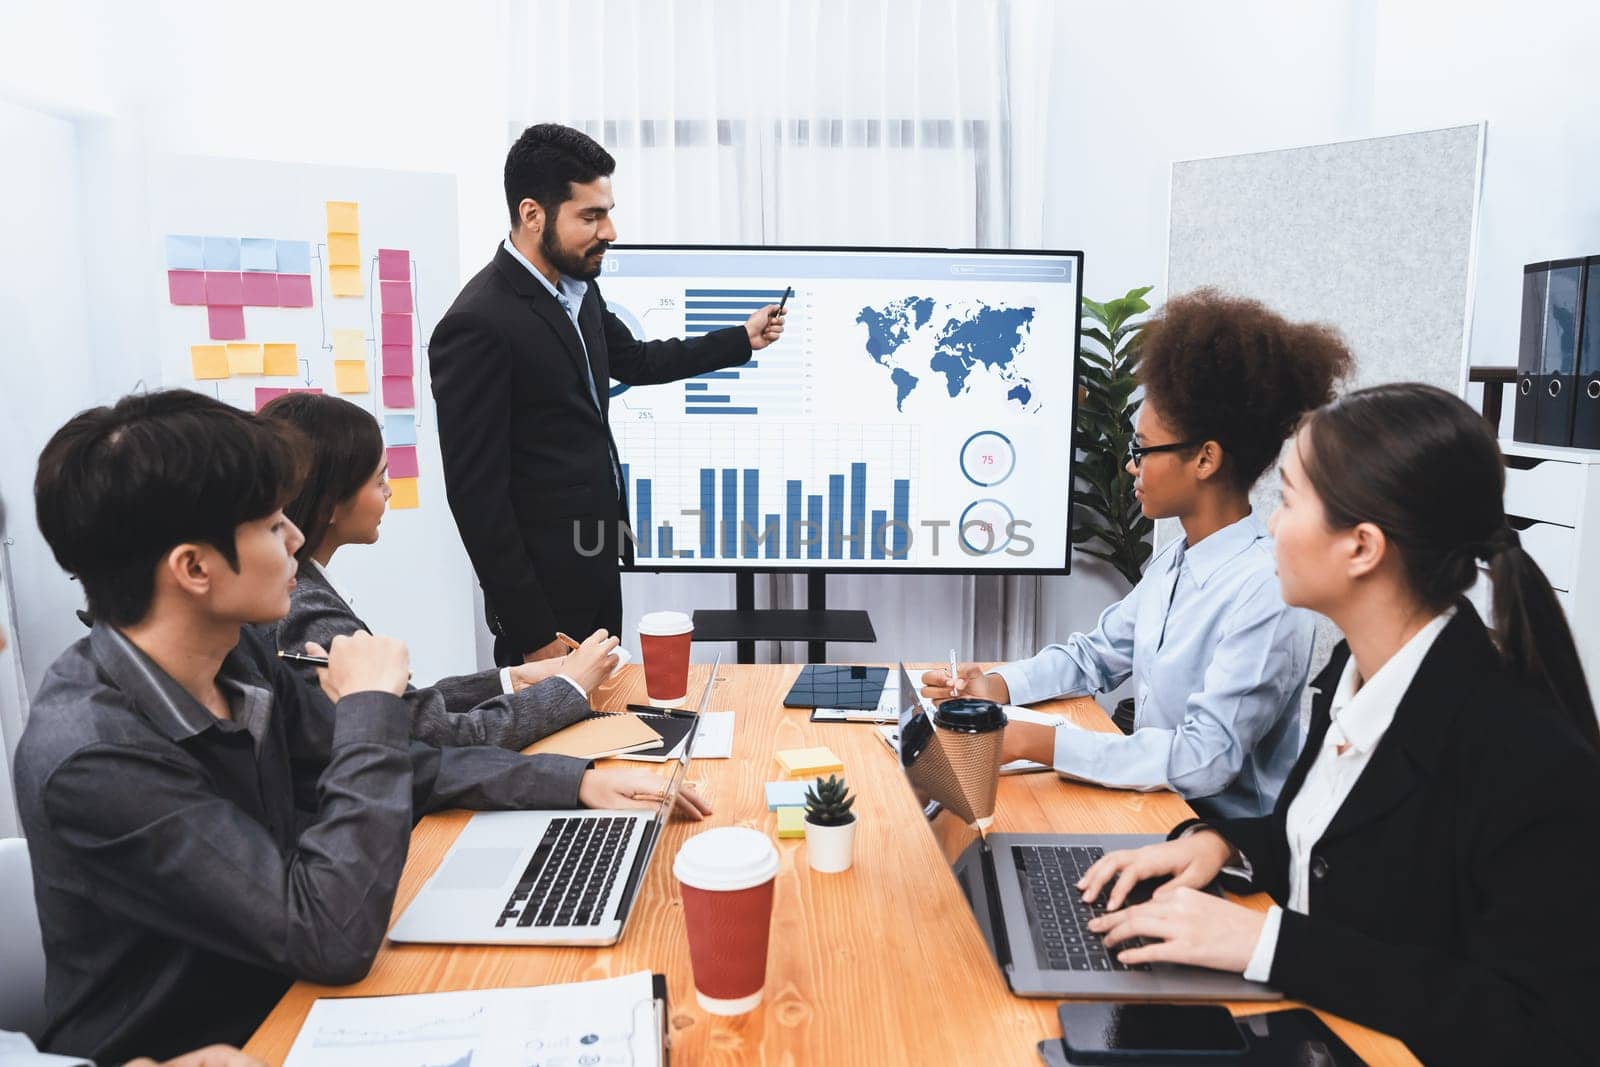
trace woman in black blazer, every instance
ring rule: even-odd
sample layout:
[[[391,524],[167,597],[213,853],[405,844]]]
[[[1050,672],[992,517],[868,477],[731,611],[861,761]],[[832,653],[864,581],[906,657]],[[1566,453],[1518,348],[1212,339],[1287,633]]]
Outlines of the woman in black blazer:
[[[1425,1062],[1600,1063],[1600,907],[1593,898],[1600,879],[1600,732],[1568,625],[1546,580],[1505,521],[1503,460],[1485,423],[1455,396],[1421,385],[1393,385],[1355,392],[1310,416],[1283,462],[1284,501],[1272,524],[1285,600],[1327,614],[1347,636],[1319,678],[1307,742],[1273,813],[1257,818],[1182,825],[1165,844],[1108,855],[1079,883],[1089,900],[1108,890],[1108,913],[1094,924],[1111,945],[1141,936],[1150,942],[1121,952],[1124,962],[1170,961],[1225,969],[1266,980],[1292,997],[1396,1036]],[[1233,864],[1279,905],[1266,914],[1197,891]],[[1486,560],[1494,589],[1494,634],[1463,597]],[[1172,875],[1150,903],[1118,910],[1134,883]]]

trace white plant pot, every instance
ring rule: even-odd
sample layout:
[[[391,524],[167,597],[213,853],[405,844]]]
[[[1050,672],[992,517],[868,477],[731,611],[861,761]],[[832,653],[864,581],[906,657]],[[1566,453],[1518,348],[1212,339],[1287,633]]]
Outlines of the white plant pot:
[[[812,870],[825,873],[839,873],[851,868],[853,857],[853,843],[857,820],[853,819],[847,824],[835,826],[821,826],[807,820],[805,824],[805,834],[808,861]]]

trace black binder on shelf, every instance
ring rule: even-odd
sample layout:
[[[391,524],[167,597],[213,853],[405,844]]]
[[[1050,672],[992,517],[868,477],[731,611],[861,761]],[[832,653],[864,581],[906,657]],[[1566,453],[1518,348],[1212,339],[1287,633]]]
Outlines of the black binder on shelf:
[[[1550,262],[1541,365],[1542,389],[1539,393],[1535,443],[1567,447],[1572,441],[1577,354],[1582,323],[1582,302],[1585,272],[1582,258]]]
[[[1585,279],[1579,340],[1572,438],[1572,446],[1600,450],[1600,254],[1585,259]]]
[[[1513,440],[1530,443],[1537,441],[1538,399],[1542,392],[1541,372],[1545,317],[1548,295],[1550,262],[1526,264],[1523,270],[1522,304],[1513,428]]]

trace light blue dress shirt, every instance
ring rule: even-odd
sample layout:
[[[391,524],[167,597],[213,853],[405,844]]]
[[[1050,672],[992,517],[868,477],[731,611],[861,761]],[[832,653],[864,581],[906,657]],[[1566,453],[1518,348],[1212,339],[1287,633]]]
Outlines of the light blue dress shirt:
[[[1104,610],[1093,632],[1077,634],[1026,659],[997,668],[1016,704],[1110,690],[1134,678],[1135,731],[1130,735],[1061,728],[1056,731],[1054,767],[1065,775],[1114,787],[1139,790],[1172,789],[1191,801],[1205,797],[1204,814],[1213,817],[1253,817],[1270,812],[1302,745],[1299,709],[1309,670],[1314,630],[1312,614],[1283,603],[1270,539],[1263,523],[1253,513],[1191,546],[1180,539],[1155,555],[1142,580],[1126,598]]]

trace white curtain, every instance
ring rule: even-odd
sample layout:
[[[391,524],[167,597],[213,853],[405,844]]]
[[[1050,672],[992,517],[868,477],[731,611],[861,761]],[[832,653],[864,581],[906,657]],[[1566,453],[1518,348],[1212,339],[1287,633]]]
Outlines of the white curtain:
[[[531,123],[553,121],[584,129],[616,156],[616,221],[621,242],[966,247],[1041,247],[1042,169],[1054,10],[1048,0],[512,0],[509,142]],[[836,575],[829,579],[829,606],[870,609],[879,638],[877,646],[832,646],[832,659],[939,659],[953,646],[963,658],[1010,658],[1032,652],[1053,634],[1041,633],[1039,601],[1045,583],[1036,578]],[[630,642],[640,612],[662,607],[731,608],[735,591],[731,575],[625,575],[625,642]],[[757,606],[795,606],[804,602],[804,579],[760,577]],[[782,659],[804,659],[803,645],[777,650]],[[758,658],[773,659],[773,646],[761,645]],[[697,646],[696,659],[708,658],[712,647]]]

